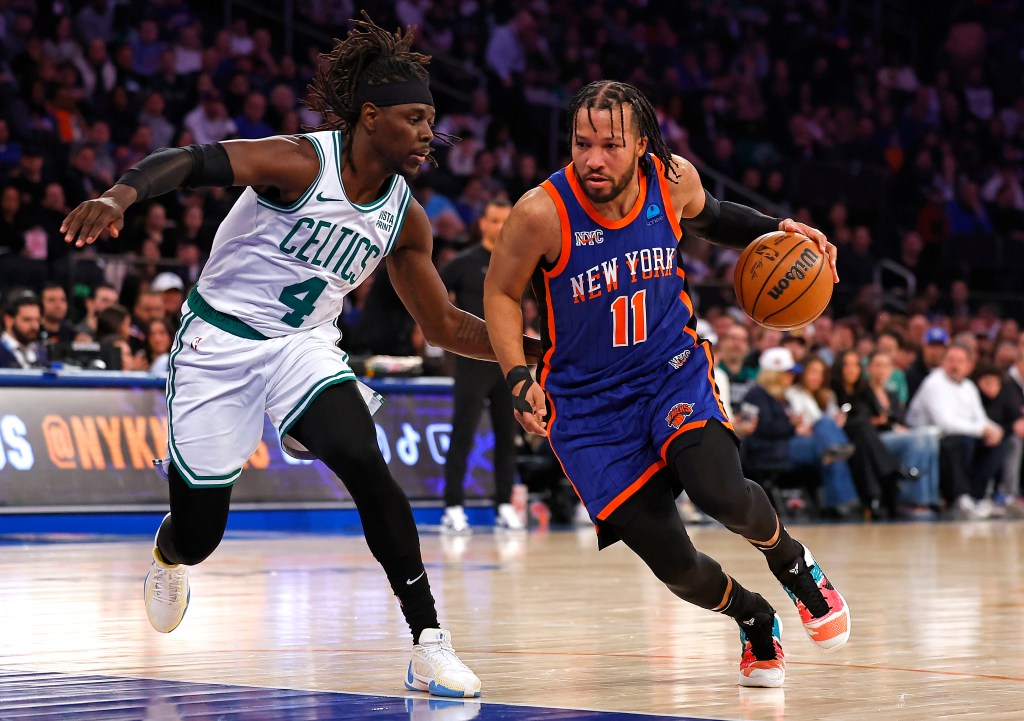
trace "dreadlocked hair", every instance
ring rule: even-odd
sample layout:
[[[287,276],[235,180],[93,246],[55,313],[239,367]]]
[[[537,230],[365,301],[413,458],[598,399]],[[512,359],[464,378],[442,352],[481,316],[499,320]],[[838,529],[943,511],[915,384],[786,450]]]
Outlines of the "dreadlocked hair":
[[[428,81],[429,75],[424,66],[430,62],[430,56],[410,50],[416,33],[411,26],[391,33],[374,24],[364,9],[361,20],[350,20],[353,26],[345,40],[336,39],[333,51],[318,55],[322,61],[309,87],[309,96],[305,103],[310,109],[323,115],[324,121],[312,130],[340,130],[348,137],[360,118],[361,107],[355,104],[355,92],[360,85],[372,86],[412,80]],[[435,131],[435,136],[450,147],[457,138]]]
[[[626,143],[624,105],[629,104],[632,109],[633,124],[641,137],[647,136],[649,151],[662,162],[665,178],[675,183],[681,177],[672,160],[671,153],[665,142],[654,110],[650,102],[641,91],[631,84],[616,81],[603,80],[590,83],[578,91],[571,100],[568,114],[570,146],[574,141],[577,116],[581,110],[585,110],[587,119],[593,129],[597,129],[592,118],[592,110],[607,110],[612,113],[613,123],[617,108],[622,141]],[[649,174],[652,170],[650,159],[645,155],[640,160],[641,169]]]

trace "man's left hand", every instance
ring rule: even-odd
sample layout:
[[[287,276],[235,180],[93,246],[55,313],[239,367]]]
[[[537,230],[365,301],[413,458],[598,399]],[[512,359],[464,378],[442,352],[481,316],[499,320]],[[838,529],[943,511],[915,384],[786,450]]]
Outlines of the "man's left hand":
[[[828,241],[826,236],[819,230],[789,218],[780,221],[779,229],[783,231],[797,233],[801,234],[818,243],[819,249],[828,259],[833,274],[834,284],[839,282],[836,264],[837,254],[837,249],[835,245]]]

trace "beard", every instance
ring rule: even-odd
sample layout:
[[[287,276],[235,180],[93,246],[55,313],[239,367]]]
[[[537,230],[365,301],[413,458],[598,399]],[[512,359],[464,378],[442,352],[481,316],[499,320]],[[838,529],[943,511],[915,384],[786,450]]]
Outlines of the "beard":
[[[607,178],[611,181],[608,188],[602,192],[596,192],[585,183],[585,178],[579,176],[579,172],[576,171],[578,181],[584,194],[591,203],[597,204],[606,203],[616,198],[624,192],[627,187],[632,183],[636,175],[637,169],[637,165],[634,163],[630,170],[625,173],[617,182],[611,178]],[[609,176],[600,176],[606,178]]]

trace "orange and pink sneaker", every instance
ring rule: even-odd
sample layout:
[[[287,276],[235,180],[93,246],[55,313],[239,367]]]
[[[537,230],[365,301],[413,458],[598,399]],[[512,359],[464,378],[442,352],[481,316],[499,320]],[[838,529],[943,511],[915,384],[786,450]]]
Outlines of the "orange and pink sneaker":
[[[827,651],[839,650],[849,639],[851,623],[849,607],[842,596],[827,579],[808,549],[804,547],[803,556],[794,561],[792,565],[777,576],[780,582],[795,604],[807,635],[816,646]]]
[[[739,680],[739,686],[775,688],[781,687],[785,679],[785,666],[784,655],[781,644],[782,622],[778,615],[757,614],[746,621],[737,619],[739,626],[742,651]]]

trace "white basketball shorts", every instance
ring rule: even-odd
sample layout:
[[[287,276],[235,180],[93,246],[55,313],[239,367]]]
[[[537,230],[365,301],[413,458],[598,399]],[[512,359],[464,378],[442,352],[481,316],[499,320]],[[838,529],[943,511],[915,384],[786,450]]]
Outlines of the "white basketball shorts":
[[[224,316],[193,296],[184,304],[182,322],[171,351],[167,390],[168,424],[168,448],[170,458],[190,487],[230,486],[239,476],[243,465],[257,449],[262,437],[264,412],[268,414],[281,439],[284,450],[293,456],[309,458],[308,451],[286,434],[322,390],[341,382],[355,382],[372,415],[383,403],[385,399],[358,380],[347,362],[348,356],[336,345],[341,333],[331,322],[281,337],[262,339],[244,336],[253,330],[231,316]],[[201,317],[189,304],[198,306]]]

